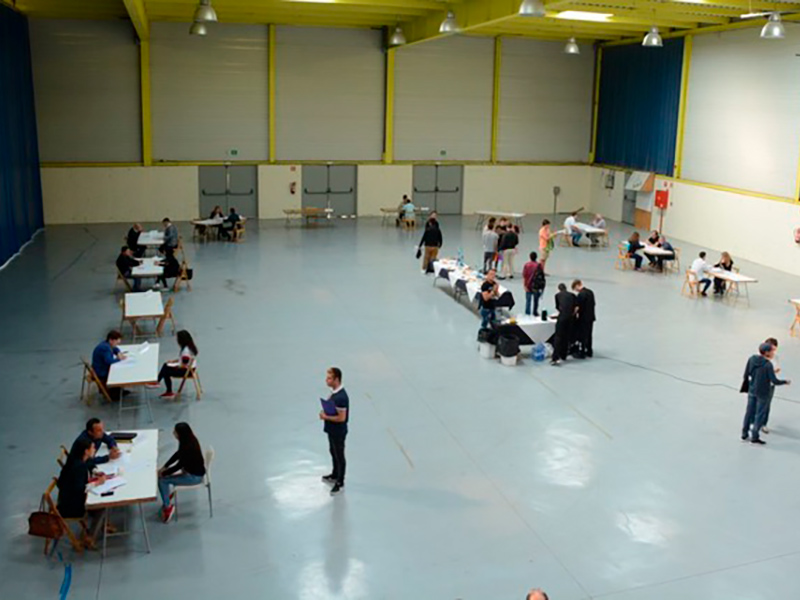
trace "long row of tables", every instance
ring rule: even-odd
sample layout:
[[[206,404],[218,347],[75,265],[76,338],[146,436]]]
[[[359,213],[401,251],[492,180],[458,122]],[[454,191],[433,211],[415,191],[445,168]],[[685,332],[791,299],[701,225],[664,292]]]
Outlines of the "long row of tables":
[[[454,292],[454,298],[458,301],[462,296],[466,296],[470,302],[478,302],[481,288],[484,279],[482,274],[468,266],[459,266],[456,260],[445,258],[433,262],[434,276],[433,284],[435,285],[439,279],[447,280]],[[496,307],[512,309],[515,303],[512,293],[505,287],[499,284],[499,295],[496,301]]]

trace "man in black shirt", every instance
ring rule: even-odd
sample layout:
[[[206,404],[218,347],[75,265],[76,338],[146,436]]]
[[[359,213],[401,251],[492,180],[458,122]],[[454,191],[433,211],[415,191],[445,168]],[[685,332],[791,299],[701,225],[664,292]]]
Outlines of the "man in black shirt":
[[[127,245],[132,251],[135,258],[140,258],[144,256],[146,248],[138,244],[139,237],[143,230],[142,226],[138,223],[134,223],[127,233],[126,241]]]
[[[484,329],[492,325],[496,319],[496,304],[499,293],[499,285],[496,280],[496,269],[490,269],[487,273],[484,281],[481,286],[480,299],[480,313],[482,318],[481,329]]]
[[[220,236],[227,240],[231,240],[234,231],[241,221],[241,216],[237,213],[235,208],[231,207],[228,216],[221,225],[219,230]]]
[[[120,273],[127,279],[132,279],[133,283],[133,291],[136,292],[140,291],[141,287],[141,279],[132,277],[132,269],[140,264],[139,260],[133,256],[133,252],[129,246],[122,246],[120,253],[116,261],[116,266]]]
[[[575,279],[572,284],[572,289],[577,295],[577,340],[580,346],[578,358],[593,357],[592,339],[593,335],[593,326],[596,319],[595,310],[595,298],[592,290],[584,287],[581,280]]]
[[[348,432],[349,412],[349,398],[342,385],[342,373],[339,368],[331,367],[326,371],[326,384],[332,391],[329,400],[333,401],[337,411],[337,415],[327,415],[324,410],[319,412],[319,418],[325,422],[324,429],[329,441],[329,449],[332,459],[333,469],[331,473],[322,477],[323,482],[333,484],[330,495],[336,495],[344,488],[346,467],[345,448],[345,440]]]
[[[576,299],[574,295],[568,291],[564,283],[558,283],[559,292],[555,296],[555,304],[558,314],[554,339],[554,347],[551,364],[556,365],[562,360],[566,359],[568,354],[569,344],[572,332],[576,306]]]

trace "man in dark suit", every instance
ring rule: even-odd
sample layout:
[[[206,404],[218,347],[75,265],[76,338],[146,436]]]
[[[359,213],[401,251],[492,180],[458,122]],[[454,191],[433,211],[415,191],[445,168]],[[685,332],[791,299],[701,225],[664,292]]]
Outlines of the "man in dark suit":
[[[576,308],[576,297],[568,291],[564,283],[558,283],[558,292],[555,296],[555,304],[558,314],[554,338],[554,348],[551,360],[551,365],[557,365],[562,360],[566,359],[572,334],[574,319]]]
[[[576,338],[579,344],[579,349],[578,358],[593,357],[592,339],[593,335],[593,326],[596,319],[595,310],[595,298],[593,292],[582,284],[581,280],[575,279],[571,285],[572,289],[577,295],[577,327]]]

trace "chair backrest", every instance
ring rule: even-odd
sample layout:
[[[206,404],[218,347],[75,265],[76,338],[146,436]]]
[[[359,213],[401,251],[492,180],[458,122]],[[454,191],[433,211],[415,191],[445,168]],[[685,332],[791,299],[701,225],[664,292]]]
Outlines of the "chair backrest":
[[[167,302],[164,307],[164,313],[165,317],[171,316],[172,314],[172,308],[174,304],[174,296],[170,296],[167,301]]]
[[[205,460],[206,476],[210,481],[210,475],[211,465],[214,460],[215,456],[215,451],[213,447],[209,445],[206,449],[205,454]]]
[[[65,466],[66,460],[68,456],[68,452],[67,448],[61,444],[59,453],[56,459],[57,464],[62,468]]]
[[[98,388],[105,398],[110,402],[112,401],[108,392],[104,384],[96,374],[93,368],[89,362],[85,358],[81,357],[80,359],[84,366],[85,370],[92,382],[96,384]]]

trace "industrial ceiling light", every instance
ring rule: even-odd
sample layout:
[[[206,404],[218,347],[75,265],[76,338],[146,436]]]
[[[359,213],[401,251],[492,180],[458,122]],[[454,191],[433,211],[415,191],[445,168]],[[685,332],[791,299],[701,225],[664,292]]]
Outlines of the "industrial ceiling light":
[[[389,39],[389,46],[397,46],[406,45],[407,41],[403,31],[401,27],[397,26],[394,31],[391,35]]]
[[[439,30],[440,33],[457,33],[460,29],[454,15],[453,11],[448,11],[446,17],[440,25]]]
[[[193,20],[197,23],[204,23],[217,22],[217,15],[209,0],[201,0],[195,11]]]
[[[785,36],[785,30],[784,25],[781,20],[780,14],[777,11],[770,14],[768,21],[761,30],[760,37],[763,39],[783,39]]]
[[[663,41],[657,26],[653,26],[647,34],[643,38],[642,46],[647,47],[663,47]]]
[[[580,55],[580,49],[576,41],[576,37],[571,37],[566,44],[564,48],[564,53],[570,55]]]
[[[547,14],[544,5],[543,0],[522,0],[518,12],[519,16],[534,17],[543,17]]]
[[[194,22],[191,26],[190,31],[190,35],[205,36],[207,35],[208,31],[207,25],[202,22]]]

